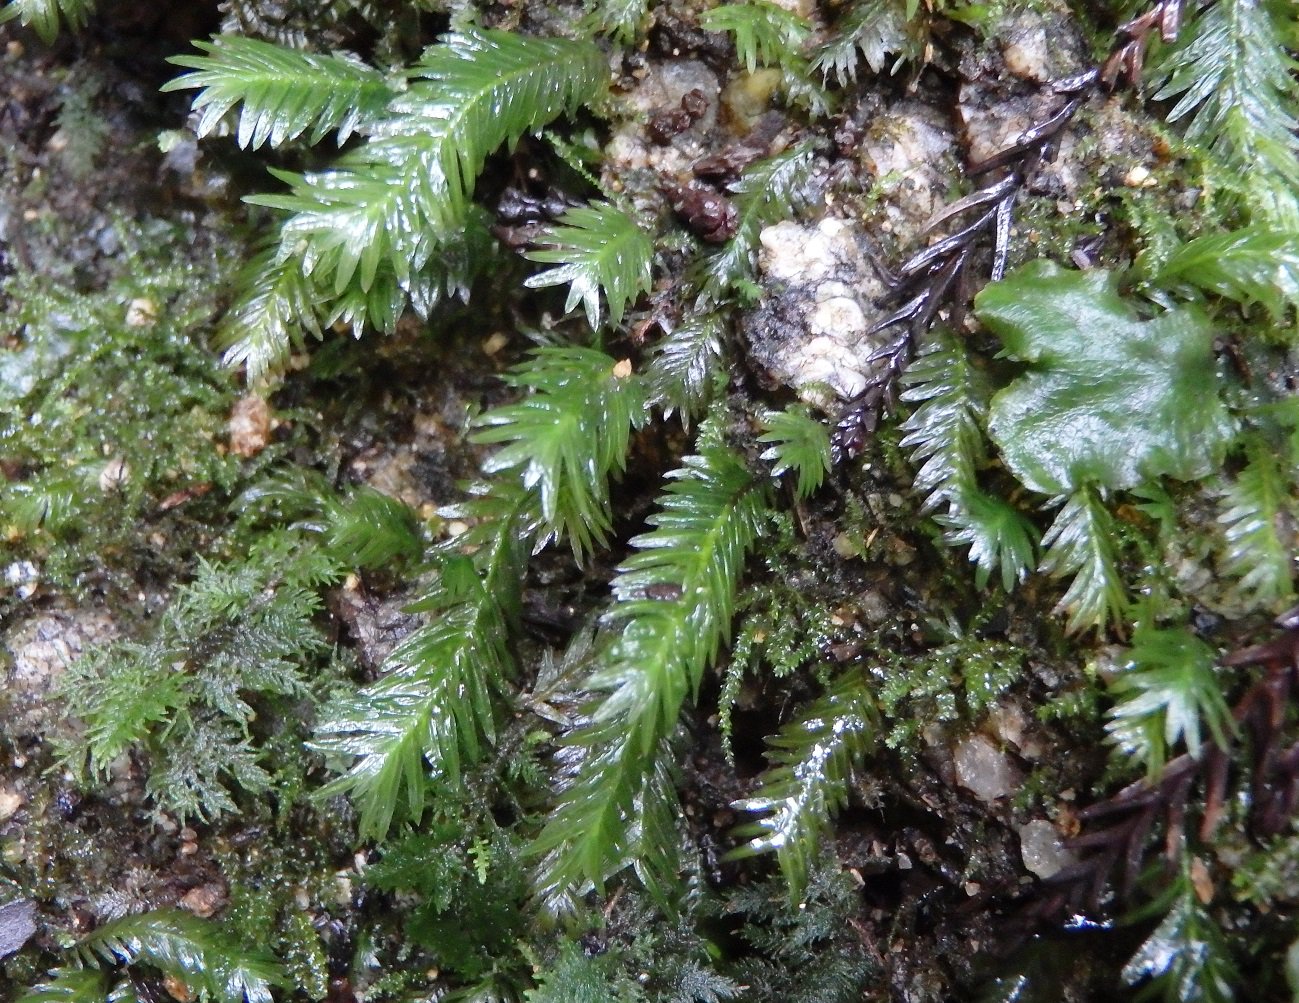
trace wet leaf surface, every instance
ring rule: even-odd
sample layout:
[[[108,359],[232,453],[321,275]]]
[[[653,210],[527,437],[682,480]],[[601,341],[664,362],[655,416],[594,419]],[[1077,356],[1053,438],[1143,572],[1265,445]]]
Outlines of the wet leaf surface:
[[[1011,470],[1029,488],[1048,495],[1065,495],[1086,484],[1122,490],[1164,475],[1189,481],[1206,475],[1221,462],[1233,428],[1218,397],[1210,325],[1201,311],[1189,305],[1143,321],[1118,291],[1118,276],[1106,270],[1076,272],[1037,260],[983,290],[975,300],[979,318],[1002,340],[1006,357],[1029,364],[1026,372],[993,397],[988,429]]]

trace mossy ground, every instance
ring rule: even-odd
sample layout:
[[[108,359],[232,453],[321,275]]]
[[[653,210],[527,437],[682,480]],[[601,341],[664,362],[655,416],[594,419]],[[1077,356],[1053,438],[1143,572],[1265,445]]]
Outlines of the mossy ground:
[[[0,189],[0,391],[26,409],[0,417],[0,523],[6,580],[0,593],[1,666],[12,675],[0,704],[0,856],[0,899],[31,897],[41,903],[41,933],[0,966],[0,997],[36,981],[77,932],[121,913],[176,905],[219,917],[248,944],[270,948],[288,967],[292,994],[342,1003],[344,974],[370,999],[421,999],[468,984],[486,998],[577,999],[973,999],[1009,970],[1061,988],[1056,999],[1118,998],[1118,971],[1148,930],[1054,932],[1032,942],[992,904],[996,895],[1031,881],[1020,852],[1020,826],[1044,818],[1066,830],[1077,807],[1104,795],[1110,782],[1099,714],[1105,646],[1064,633],[1058,584],[1035,575],[1009,597],[976,588],[967,562],[921,510],[897,427],[885,424],[866,462],[846,466],[810,501],[792,506],[773,548],[750,566],[734,661],[705,681],[681,756],[682,802],[697,868],[684,917],[665,917],[634,886],[588,906],[567,938],[530,927],[518,822],[543,801],[552,747],[544,714],[520,708],[474,776],[474,797],[440,799],[425,830],[447,836],[425,860],[416,834],[383,855],[390,875],[373,877],[346,800],[313,801],[327,769],[288,724],[307,704],[256,698],[248,734],[273,782],[219,819],[177,818],[144,794],[149,760],[125,753],[93,784],[58,764],[50,740],[68,729],[51,694],[68,660],[116,638],[146,638],[203,561],[240,563],[273,521],[239,501],[250,487],[308,468],[339,486],[370,484],[411,504],[434,536],[446,529],[435,514],[482,459],[462,436],[469,414],[506,399],[499,376],[557,314],[558,304],[521,292],[513,263],[430,330],[406,323],[392,337],[312,343],[271,398],[271,415],[257,448],[237,449],[230,417],[249,389],[218,363],[212,334],[251,236],[236,197],[249,189],[250,163],[232,152],[159,154],[158,131],[182,129],[186,103],[154,93],[183,25],[135,25],[110,12],[91,32],[47,51],[11,26],[3,29]],[[802,909],[791,909],[768,861],[725,861],[735,809],[763,764],[761,739],[862,651],[871,653],[887,725],[882,753],[865,766]],[[1019,207],[1013,259],[1082,251],[1097,265],[1125,264],[1172,218],[1185,235],[1201,229],[1194,162],[1162,147],[1164,131],[1129,99],[1084,115],[1068,194],[1048,188]],[[420,571],[414,564],[333,583],[309,628],[334,654],[304,654],[315,694],[372,677]],[[1217,874],[1235,873],[1233,903],[1260,903],[1273,914],[1230,936],[1260,938],[1239,953],[1258,970],[1258,998],[1283,998],[1277,959],[1296,892],[1293,835],[1264,854],[1233,820],[1215,848]],[[524,589],[527,666],[586,627],[612,576],[616,552],[582,568],[552,553],[533,563]],[[1202,574],[1216,510],[1185,514],[1167,551],[1185,555],[1182,565],[1151,569],[1149,513],[1131,507],[1119,513],[1131,581],[1197,580],[1193,593],[1207,610],[1234,608],[1232,595]],[[646,434],[632,472],[616,487],[617,539],[636,533],[681,433]],[[961,780],[952,749],[978,734],[1010,765],[1016,788],[983,800]],[[851,214],[875,227],[915,191],[874,189],[850,156],[836,183],[863,194]],[[633,77],[690,43],[688,6],[667,3],[653,45],[627,63]],[[950,85],[935,77],[890,80],[872,101],[951,105]],[[739,370],[728,385],[737,415],[787,395],[764,373]],[[1226,317],[1221,337],[1242,337],[1248,363],[1277,385],[1292,367],[1283,350],[1251,340]],[[1204,613],[1221,649],[1259,635],[1263,613],[1225,622]],[[949,57],[977,64],[995,48],[996,34]],[[523,156],[489,167],[487,189],[516,173]],[[326,41],[373,37],[331,20]],[[1022,12],[1057,26],[1067,15],[1049,5]],[[1130,174],[1144,160],[1159,160],[1155,173]],[[546,20],[539,7],[505,16]]]

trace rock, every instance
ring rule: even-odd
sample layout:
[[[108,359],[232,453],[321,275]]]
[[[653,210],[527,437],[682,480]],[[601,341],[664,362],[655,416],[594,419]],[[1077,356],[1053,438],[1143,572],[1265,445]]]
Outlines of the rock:
[[[1012,30],[1003,46],[1002,55],[1007,69],[1013,76],[1042,84],[1052,78],[1049,66],[1050,55],[1045,28],[1037,20],[1027,19],[1027,23]]]
[[[887,112],[873,118],[863,135],[858,150],[858,157],[863,167],[870,172],[882,190],[887,222],[897,239],[910,242],[913,233],[946,204],[960,174],[953,155],[955,142],[945,117],[935,109],[916,102],[902,102]]]
[[[130,465],[121,457],[113,457],[107,461],[100,471],[98,479],[98,484],[101,491],[105,493],[110,493],[120,490],[129,482],[131,474]]]
[[[13,658],[8,681],[8,695],[17,700],[24,698],[44,699],[64,670],[85,652],[116,637],[117,629],[111,617],[102,610],[53,610],[31,620],[11,633],[5,642]]]
[[[4,567],[3,574],[0,578],[4,588],[13,590],[16,597],[21,600],[28,600],[36,593],[40,586],[41,576],[39,568],[32,561],[25,560],[14,562]]]
[[[954,750],[953,757],[957,783],[983,801],[990,804],[1017,789],[1022,780],[1020,773],[1007,754],[997,748],[990,739],[976,733],[960,740]]]
[[[703,138],[716,132],[717,111],[721,90],[717,74],[700,60],[680,59],[653,64],[637,87],[622,97],[628,121],[615,131],[604,151],[606,177],[611,180],[630,172],[650,170],[669,178],[685,177],[694,161],[709,152]],[[706,102],[702,112],[689,128],[672,137],[670,143],[663,145],[646,143],[644,123],[658,113],[679,108],[683,97],[694,91],[700,92]]]
[[[19,951],[36,932],[36,902],[29,899],[21,899],[0,905],[0,959]]]
[[[5,789],[0,789],[0,825],[13,817],[24,802],[23,796],[17,792]]]
[[[1033,820],[1018,828],[1021,854],[1025,868],[1043,880],[1048,879],[1067,867],[1077,862],[1076,854],[1066,847],[1056,827],[1046,820]]]
[[[234,455],[245,458],[256,456],[269,445],[271,429],[271,412],[266,400],[260,396],[251,394],[239,399],[233,407],[228,426],[230,450]]]
[[[760,235],[759,269],[771,294],[745,321],[752,359],[766,367],[774,379],[797,390],[805,398],[825,405],[825,386],[845,399],[863,390],[873,366],[868,357],[887,340],[866,334],[879,312],[872,301],[886,291],[866,262],[859,243],[861,236],[853,223],[828,217],[810,226],[787,221],[764,229]]]
[[[209,918],[226,904],[227,898],[224,886],[218,882],[210,882],[191,889],[182,896],[179,903],[181,907],[201,918]]]

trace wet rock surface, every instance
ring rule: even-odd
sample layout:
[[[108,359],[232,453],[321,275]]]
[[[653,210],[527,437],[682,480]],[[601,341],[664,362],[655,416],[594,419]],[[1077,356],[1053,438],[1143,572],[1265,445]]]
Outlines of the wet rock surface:
[[[767,370],[773,379],[790,387],[809,400],[825,403],[827,388],[839,397],[849,398],[860,392],[873,368],[871,357],[888,339],[868,336],[868,330],[881,313],[873,301],[887,290],[872,272],[862,251],[866,242],[858,226],[830,216],[816,223],[803,225],[789,220],[764,229],[760,236],[759,270],[766,284],[766,294],[758,307],[746,316],[744,329],[752,359]]]

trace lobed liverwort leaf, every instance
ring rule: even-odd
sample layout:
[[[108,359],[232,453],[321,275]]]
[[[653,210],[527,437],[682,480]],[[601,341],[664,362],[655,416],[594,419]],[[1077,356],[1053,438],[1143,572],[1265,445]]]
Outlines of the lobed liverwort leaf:
[[[1090,483],[1109,489],[1125,489],[1165,475],[1188,481],[1207,475],[1221,463],[1234,428],[1218,396],[1210,325],[1200,309],[1188,306],[1143,321],[1117,291],[1118,276],[1102,270],[1083,272],[1065,270],[1049,261],[1034,261],[980,292],[975,301],[979,317],[1004,343],[1004,355],[1027,364],[1027,371],[992,398],[988,427],[1009,468],[1028,488],[1052,496],[1067,495]]]

